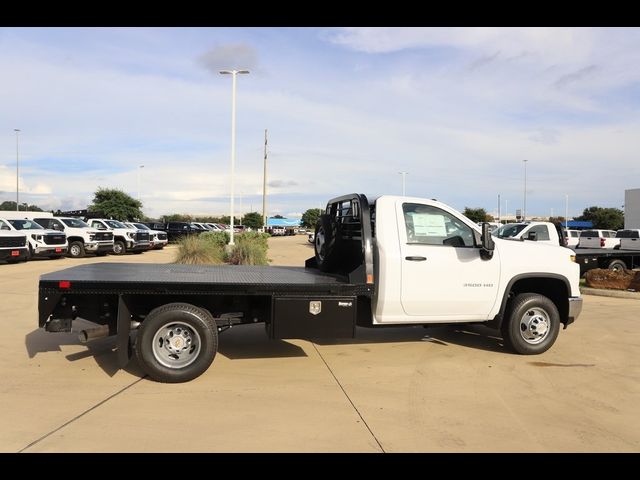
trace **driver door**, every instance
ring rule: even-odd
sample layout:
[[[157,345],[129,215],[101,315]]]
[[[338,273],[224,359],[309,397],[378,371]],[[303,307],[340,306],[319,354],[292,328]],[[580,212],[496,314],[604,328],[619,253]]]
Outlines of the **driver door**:
[[[422,321],[443,321],[486,320],[496,300],[500,269],[500,259],[496,250],[492,259],[486,261],[480,257],[480,249],[476,246],[474,230],[454,214],[436,206],[416,203],[404,203],[400,200],[396,206],[402,267],[401,304],[406,315]]]

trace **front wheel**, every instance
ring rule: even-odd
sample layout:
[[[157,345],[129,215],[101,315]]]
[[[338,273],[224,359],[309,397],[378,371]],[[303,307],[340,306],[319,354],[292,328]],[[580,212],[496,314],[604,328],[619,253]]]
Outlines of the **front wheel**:
[[[502,328],[503,338],[506,346],[518,353],[528,355],[544,353],[553,345],[559,333],[560,317],[556,305],[548,298],[542,295],[533,293],[523,293],[516,296],[511,302],[507,317],[503,323]]]
[[[69,244],[68,255],[73,258],[81,258],[85,256],[85,252],[84,245],[82,242],[78,241],[74,241]]]
[[[126,247],[124,242],[120,240],[116,240],[115,242],[114,240],[113,253],[116,255],[121,255],[125,253],[126,251]]]
[[[201,375],[211,364],[217,351],[218,335],[215,321],[208,311],[190,304],[182,303],[171,303],[152,310],[147,316],[140,327],[135,344],[135,353],[140,365],[147,374],[156,381],[168,383],[176,383],[189,381]]]

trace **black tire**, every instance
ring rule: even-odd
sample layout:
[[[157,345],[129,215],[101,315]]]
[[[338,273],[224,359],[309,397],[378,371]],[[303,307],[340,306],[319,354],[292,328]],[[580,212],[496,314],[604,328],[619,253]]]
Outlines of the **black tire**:
[[[72,241],[69,245],[68,251],[68,255],[72,258],[83,258],[85,255],[85,251],[83,242],[79,241]]]
[[[338,242],[337,228],[335,224],[327,214],[323,214],[319,218],[315,228],[314,245],[314,249],[316,262],[320,270],[326,272],[332,271],[339,261]]]
[[[113,250],[113,254],[117,255],[121,255],[125,253],[126,253],[126,246],[124,242],[120,240],[115,240],[114,243]]]
[[[215,321],[207,310],[185,303],[172,303],[156,308],[150,312],[140,326],[135,342],[134,349],[136,357],[140,365],[147,374],[156,381],[168,383],[177,383],[189,381],[197,377],[207,370],[211,364],[216,354],[218,346],[218,334]],[[184,328],[185,324],[191,331],[188,338],[194,339],[191,348],[196,347],[199,340],[199,350],[193,353],[193,358],[189,358],[189,351],[181,352],[175,359],[171,358],[171,350],[172,344],[166,342],[163,338],[174,338],[174,334],[162,338],[163,330],[172,332],[180,328]],[[178,362],[187,360],[192,362],[182,367]],[[163,365],[162,360],[166,363],[173,366]],[[158,343],[154,344],[154,337]]]
[[[627,266],[624,261],[617,259],[615,259],[610,261],[607,268],[611,270],[618,271],[623,271],[627,269]]]
[[[530,355],[543,353],[553,345],[558,335],[560,327],[560,317],[556,305],[548,298],[542,295],[534,293],[523,293],[516,296],[510,303],[505,320],[502,325],[502,334],[506,346],[519,354]],[[542,326],[546,327],[542,336],[540,333]]]

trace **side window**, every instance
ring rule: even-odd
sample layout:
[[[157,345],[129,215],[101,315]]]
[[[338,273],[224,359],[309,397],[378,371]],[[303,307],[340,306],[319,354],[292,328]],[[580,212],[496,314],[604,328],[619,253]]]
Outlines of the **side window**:
[[[91,226],[99,230],[106,230],[106,227],[101,223],[103,222],[96,221],[92,221]]]
[[[455,247],[474,247],[474,242],[473,230],[463,222],[447,212],[439,208],[422,204],[404,203],[403,208],[405,225],[408,244],[415,244],[440,245]]]
[[[48,224],[47,228],[48,228],[59,231],[64,231],[64,226],[60,221],[53,219],[48,222]]]
[[[0,230],[11,230],[11,229],[7,223],[6,223],[2,220],[0,220]]]
[[[538,225],[533,227],[528,231],[531,233],[536,233],[536,240],[540,241],[545,240],[550,240],[550,236],[548,231],[548,227],[545,225]]]

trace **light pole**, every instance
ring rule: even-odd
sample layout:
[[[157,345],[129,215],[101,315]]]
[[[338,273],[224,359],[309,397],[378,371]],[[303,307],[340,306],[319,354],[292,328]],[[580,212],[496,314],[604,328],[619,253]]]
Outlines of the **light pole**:
[[[19,137],[20,129],[14,129],[16,136],[16,211],[19,211],[19,140],[18,142]]]
[[[238,74],[249,74],[249,70],[237,70],[223,70],[218,73],[228,75],[232,75],[232,96],[231,139],[231,177],[230,222],[230,240],[229,245],[234,246],[234,178],[235,156],[236,130],[235,132],[236,114],[236,78]]]
[[[523,213],[523,221],[526,221],[526,206],[527,186],[527,170],[526,168],[528,160],[524,159],[526,160],[523,160],[524,166],[524,192]]]
[[[137,185],[137,198],[138,202],[140,202],[141,194],[140,196],[141,174],[141,169],[145,168],[144,167],[144,165],[140,165],[138,166]]]
[[[405,182],[406,175],[409,173],[405,171],[400,171],[402,172],[397,172],[402,175],[402,194],[404,197],[406,192],[405,187],[406,183]]]
[[[567,193],[565,196],[565,229],[568,229],[568,214],[569,196]]]

